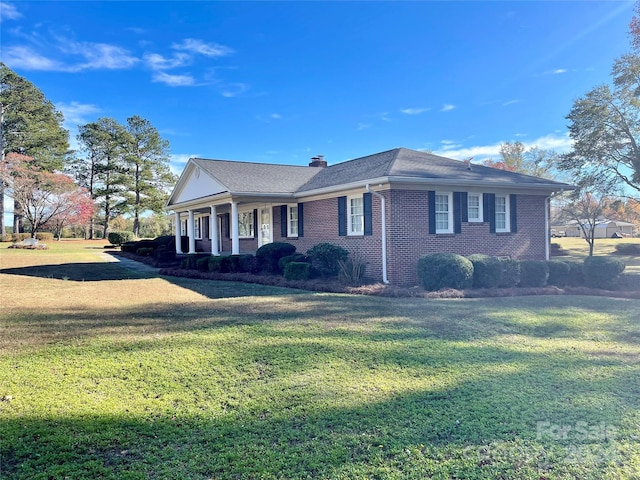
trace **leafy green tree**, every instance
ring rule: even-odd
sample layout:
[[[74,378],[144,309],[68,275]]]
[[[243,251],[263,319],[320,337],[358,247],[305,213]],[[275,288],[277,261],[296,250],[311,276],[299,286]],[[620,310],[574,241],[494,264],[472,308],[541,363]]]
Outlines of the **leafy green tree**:
[[[626,54],[615,60],[612,71],[613,85],[599,85],[575,101],[567,117],[570,122],[569,129],[570,136],[573,141],[573,150],[562,156],[558,168],[572,173],[578,179],[588,177],[595,178],[606,184],[616,182],[637,195],[640,190],[640,58],[637,47],[635,52]],[[631,23],[632,45],[638,47],[638,18],[634,17]]]
[[[124,127],[112,118],[103,117],[92,123],[79,127],[78,139],[87,156],[76,164],[76,177],[82,185],[86,187],[99,206],[103,219],[103,238],[107,238],[109,230],[109,222],[126,209],[126,201],[127,185],[129,181],[126,160],[126,149],[128,142],[128,135]],[[89,238],[94,238],[94,220],[90,227]]]
[[[4,165],[6,153],[15,153],[29,156],[34,159],[37,166],[47,171],[61,170],[68,148],[68,131],[63,128],[63,116],[35,85],[18,75],[4,64],[0,62],[0,137],[1,157],[0,162]],[[0,233],[5,234],[4,219],[4,194],[5,184],[0,181]],[[20,205],[18,201],[15,208],[19,215],[14,220],[14,233],[21,230]]]
[[[138,116],[134,116],[127,119],[127,126],[126,163],[130,173],[129,178],[127,198],[127,207],[133,214],[133,232],[138,237],[140,233],[140,216],[145,211],[150,211],[156,214],[161,214],[171,189],[176,180],[169,167],[169,142],[161,138],[157,130],[149,121]]]

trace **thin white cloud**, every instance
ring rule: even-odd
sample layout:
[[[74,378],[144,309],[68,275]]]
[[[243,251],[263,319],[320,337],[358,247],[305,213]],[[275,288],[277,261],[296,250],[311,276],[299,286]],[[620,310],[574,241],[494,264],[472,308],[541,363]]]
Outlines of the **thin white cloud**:
[[[462,160],[473,157],[475,161],[481,161],[488,158],[500,158],[500,147],[505,142],[501,141],[490,145],[481,145],[469,147],[457,148],[450,148],[450,145],[442,141],[443,147],[433,153],[455,159]],[[549,134],[528,142],[523,142],[526,149],[536,147],[545,150],[554,150],[560,153],[566,152],[570,150],[572,146],[572,142],[568,134],[560,135],[553,135]]]
[[[30,48],[21,46],[3,48],[3,62],[15,69],[43,71],[65,71],[67,68],[63,65],[51,59],[39,54]]]
[[[144,61],[152,70],[159,70],[172,69],[190,64],[191,58],[192,57],[185,53],[175,53],[172,57],[168,58],[156,53],[148,53],[143,56]]]
[[[112,70],[119,69],[127,69],[139,62],[139,58],[133,56],[125,49],[115,45],[101,43],[83,42],[65,42],[61,50],[67,53],[82,56],[86,61],[71,67],[71,71],[78,71],[88,69],[108,69]]]
[[[268,116],[273,119],[282,119],[282,116],[280,114],[276,113],[272,113],[272,114]]]
[[[442,107],[441,111],[444,112],[450,111],[456,108],[455,105],[450,104],[446,104]]]
[[[97,115],[102,110],[94,104],[83,104],[79,102],[73,101],[69,103],[61,102],[56,104],[56,108],[63,114],[66,125],[80,125],[88,123],[90,121],[89,117]]]
[[[4,2],[0,2],[0,22],[7,20],[14,20],[22,17],[22,14],[18,10],[14,4]]]
[[[502,106],[508,106],[519,103],[521,101],[519,100],[514,99],[512,100],[507,101],[503,103],[502,102]]]
[[[400,110],[400,112],[405,114],[408,115],[418,115],[422,113],[426,112],[430,110],[429,108],[408,108]]]
[[[175,174],[179,175],[183,171],[184,167],[190,158],[197,158],[201,157],[201,154],[171,154],[169,158],[169,163],[171,171]]]
[[[196,84],[195,80],[192,76],[188,75],[172,75],[165,72],[155,72],[152,78],[153,82],[164,83],[169,86],[175,87],[186,86],[192,86]]]
[[[359,131],[365,130],[371,128],[371,124],[363,123],[358,123],[356,129]]]
[[[172,48],[176,50],[186,51],[199,54],[210,57],[217,57],[229,55],[234,52],[231,48],[214,43],[206,43],[201,40],[188,38],[181,42],[172,44]]]
[[[234,83],[232,84],[227,84],[221,87],[221,94],[223,97],[230,98],[236,97],[246,92],[249,88],[248,84],[242,83]]]

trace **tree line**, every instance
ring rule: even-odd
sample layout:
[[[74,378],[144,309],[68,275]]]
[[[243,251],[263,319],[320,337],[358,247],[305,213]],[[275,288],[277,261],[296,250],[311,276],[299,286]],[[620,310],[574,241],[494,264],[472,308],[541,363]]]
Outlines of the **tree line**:
[[[63,126],[63,116],[35,85],[17,74],[4,64],[0,62],[0,138],[2,155],[0,163],[0,234],[5,235],[5,192],[14,199],[13,233],[23,232],[26,224],[33,237],[41,229],[45,228],[59,233],[64,226],[88,225],[86,236],[91,239],[99,235],[106,239],[113,220],[121,215],[133,216],[132,230],[137,236],[140,231],[141,217],[146,211],[161,215],[169,193],[176,180],[169,167],[169,142],[161,137],[157,129],[147,120],[139,116],[130,116],[124,125],[111,118],[105,117],[79,127],[78,142],[80,149],[76,151],[69,150],[69,133]],[[100,223],[101,231],[96,231]]]

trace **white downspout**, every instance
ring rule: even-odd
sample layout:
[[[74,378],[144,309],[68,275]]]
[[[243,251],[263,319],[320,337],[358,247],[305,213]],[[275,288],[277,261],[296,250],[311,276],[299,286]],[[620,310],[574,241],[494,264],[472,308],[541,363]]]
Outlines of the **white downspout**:
[[[385,206],[386,204],[384,195],[370,189],[370,185],[366,183],[366,191],[373,194],[381,200],[381,223],[382,259],[382,280],[384,284],[389,284],[387,276],[387,255],[386,232],[386,210]]]
[[[550,202],[551,196],[545,198],[545,258],[548,262],[550,259]]]

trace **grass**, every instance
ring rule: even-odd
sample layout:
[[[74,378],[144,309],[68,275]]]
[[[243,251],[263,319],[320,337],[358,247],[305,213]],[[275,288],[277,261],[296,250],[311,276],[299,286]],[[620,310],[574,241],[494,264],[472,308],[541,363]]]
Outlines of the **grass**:
[[[45,251],[0,250],[0,479],[255,479],[259,478],[412,479],[627,479],[640,478],[640,300],[565,296],[446,300],[404,299],[322,294],[271,287],[135,274],[103,259],[100,245],[83,242],[55,242]]]
[[[588,254],[588,244],[584,239],[575,237],[564,237],[562,238],[552,238],[551,242],[560,245],[562,249],[567,255],[555,257],[560,260],[566,259],[575,260],[583,260]],[[616,245],[632,243],[640,244],[640,238],[628,238],[616,239],[604,238],[602,239],[595,239],[594,248],[594,255],[600,255],[602,256],[614,254]],[[632,255],[616,255],[614,257],[620,259],[626,266],[625,273],[631,273],[640,274],[640,256]]]

